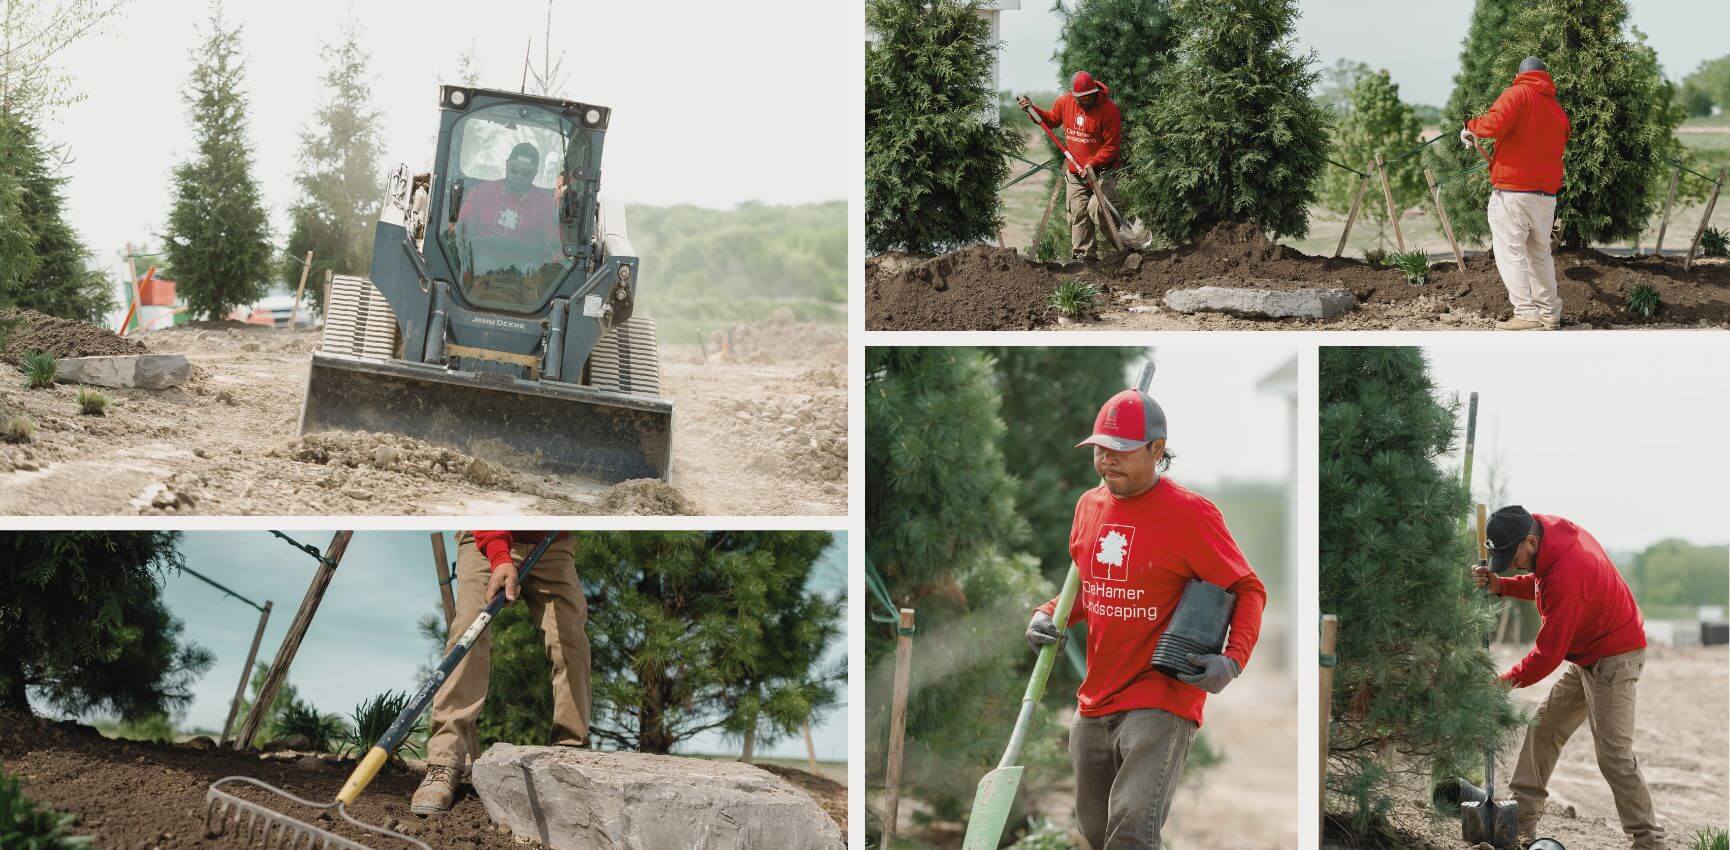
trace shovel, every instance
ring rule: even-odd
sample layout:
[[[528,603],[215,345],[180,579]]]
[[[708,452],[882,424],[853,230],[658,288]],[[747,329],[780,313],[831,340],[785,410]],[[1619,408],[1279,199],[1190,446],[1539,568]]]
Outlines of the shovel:
[[[333,810],[346,822],[363,830],[426,850],[431,850],[426,843],[400,832],[359,821],[348,814],[345,807],[359,796],[410,733],[440,687],[508,600],[502,590],[491,600],[447,654],[430,677],[352,772],[332,803],[312,802],[250,777],[232,776],[218,780],[208,788],[205,809],[205,837],[221,836],[230,825],[236,828],[244,844],[286,848],[313,847],[370,850],[367,846],[243,798],[222,786],[235,784],[251,786],[312,809]],[[519,587],[558,535],[549,531],[524,560],[518,571]]]
[[[1043,695],[1059,644],[1053,643],[1041,647],[1007,747],[997,768],[986,774],[979,782],[962,850],[997,850],[1012,809],[1024,768],[1017,763],[1034,710]],[[1079,571],[1072,562],[1059,596],[1052,620],[1060,634],[1066,629],[1068,616],[1079,588]]]
[[[1513,847],[1517,842],[1518,805],[1513,801],[1496,801],[1495,796],[1495,751],[1492,747],[1485,755],[1485,783],[1480,800],[1477,791],[1462,779],[1460,791],[1462,802],[1460,806],[1463,839],[1470,844],[1488,843],[1497,847]],[[1476,507],[1479,566],[1488,567],[1486,535],[1486,507],[1480,503]],[[1483,646],[1487,651],[1490,646],[1490,635],[1486,633]]]
[[[1094,180],[1079,165],[1067,147],[1056,135],[1033,111],[1031,107],[1023,109],[1035,123],[1040,126],[1051,141],[1060,151],[1066,160],[1075,170],[1079,178],[1084,181],[1094,196],[1098,198],[1112,225],[1108,230],[1108,235],[1116,249],[1123,250],[1128,242],[1134,242],[1135,236],[1126,230],[1122,217]]]

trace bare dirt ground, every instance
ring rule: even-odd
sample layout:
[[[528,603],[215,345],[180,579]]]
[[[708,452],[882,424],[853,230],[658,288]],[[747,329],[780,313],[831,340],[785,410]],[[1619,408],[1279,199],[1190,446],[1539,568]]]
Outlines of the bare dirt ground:
[[[1639,685],[1635,751],[1671,848],[1688,848],[1695,833],[1708,828],[1723,828],[1730,805],[1730,717],[1725,695],[1730,684],[1730,651],[1725,646],[1682,648],[1651,646]],[[1565,747],[1549,786],[1550,796],[1538,833],[1559,840],[1569,850],[1619,850],[1629,846],[1619,824],[1610,790],[1597,768],[1590,729],[1582,725]],[[1456,814],[1432,818],[1427,789],[1411,788],[1396,802],[1396,824],[1410,840],[1400,846],[1433,850],[1464,848]],[[1561,674],[1560,669],[1541,683],[1515,692],[1522,707],[1534,712]],[[1498,760],[1498,777],[1511,776],[1523,735],[1518,731],[1505,739]],[[1496,650],[1498,665],[1504,670],[1523,654],[1523,648],[1502,645]],[[1323,847],[1346,848],[1331,837]]]
[[[528,474],[492,462],[394,435],[334,433],[296,437],[300,406],[317,333],[213,322],[154,332],[139,338],[150,352],[186,354],[195,372],[188,385],[164,390],[102,390],[111,399],[104,416],[80,416],[73,385],[26,391],[15,363],[0,363],[0,420],[20,411],[36,423],[32,441],[0,446],[0,514],[76,515],[171,514],[285,515],[580,514],[839,515],[846,511],[846,399],[844,330],[780,318],[735,329],[731,352],[705,357],[696,345],[662,349],[665,392],[675,403],[671,483],[632,481],[610,487],[585,479]]]

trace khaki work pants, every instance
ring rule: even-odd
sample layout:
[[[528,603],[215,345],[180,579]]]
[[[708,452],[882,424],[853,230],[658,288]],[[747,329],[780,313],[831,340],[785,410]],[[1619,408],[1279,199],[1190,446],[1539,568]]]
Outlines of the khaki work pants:
[[[1113,244],[1108,231],[1113,225],[1105,208],[1080,176],[1065,170],[1067,212],[1071,228],[1072,256],[1076,258],[1093,257],[1097,255],[1098,239],[1109,249]],[[1115,171],[1096,178],[1097,185],[1115,207],[1117,177]]]
[[[1633,751],[1637,681],[1642,671],[1645,651],[1640,650],[1601,659],[1588,667],[1567,663],[1565,672],[1551,690],[1526,735],[1510,785],[1523,820],[1540,818],[1547,795],[1547,785],[1565,743],[1583,721],[1589,724],[1600,770],[1611,788],[1620,822],[1635,848],[1663,848],[1663,833]]]
[[[1559,322],[1562,314],[1562,304],[1559,296],[1550,245],[1557,198],[1550,196],[1494,190],[1491,194],[1487,209],[1497,267],[1512,304],[1515,318],[1550,323]]]
[[[587,608],[574,565],[575,538],[569,535],[549,546],[522,588],[517,604],[525,603],[543,635],[552,670],[553,744],[586,746],[591,708],[590,647],[586,634]],[[480,753],[476,723],[484,705],[489,687],[491,630],[480,635],[433,699],[426,762],[465,770]],[[447,652],[470,626],[489,600],[483,598],[491,572],[487,559],[478,550],[471,535],[465,532],[459,536],[455,582],[456,610],[446,647]],[[511,549],[519,565],[535,544],[518,542]]]
[[[1076,809],[1081,832],[1092,850],[1160,850],[1161,834],[1198,724],[1159,709],[1136,709],[1098,717],[1085,717],[1077,713],[1072,723],[1069,746],[1076,782]]]

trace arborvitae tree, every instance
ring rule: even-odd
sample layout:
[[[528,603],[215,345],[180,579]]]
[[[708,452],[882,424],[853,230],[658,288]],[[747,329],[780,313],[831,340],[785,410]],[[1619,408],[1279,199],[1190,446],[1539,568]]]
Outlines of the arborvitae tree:
[[[20,177],[26,160],[22,129],[16,119],[4,110],[0,110],[0,307],[7,307],[13,294],[27,290],[29,282],[41,262],[34,250],[34,234],[26,223],[24,212],[24,190]],[[0,326],[0,338],[5,335],[5,327]]]
[[[1008,157],[1020,149],[1020,135],[987,119],[987,109],[996,99],[990,88],[991,61],[998,46],[990,42],[990,25],[980,13],[985,0],[869,0],[866,9],[867,25],[877,38],[866,50],[866,246],[873,251],[904,250],[915,252],[942,250],[991,237],[1000,223],[998,187],[1009,177]]]
[[[25,115],[7,112],[0,104],[0,134],[6,135],[8,151],[0,168],[10,171],[19,189],[16,227],[29,233],[30,270],[18,278],[0,272],[0,300],[62,318],[93,321],[112,309],[114,301],[106,277],[88,265],[90,254],[65,219],[62,190],[67,178],[55,174],[55,164],[37,129]]]
[[[1455,405],[1438,403],[1423,354],[1413,347],[1322,348],[1319,394],[1320,498],[1320,610],[1340,620],[1329,745],[1328,785],[1336,811],[1345,803],[1353,829],[1367,833],[1384,829],[1396,773],[1421,778],[1479,775],[1484,751],[1521,720],[1480,640],[1496,624],[1496,608],[1469,578],[1474,555],[1463,525],[1470,499],[1456,474],[1442,466],[1455,445]]]
[[[1308,94],[1319,75],[1310,68],[1314,55],[1297,55],[1290,33],[1297,13],[1292,0],[1175,0],[1171,9],[1185,27],[1175,60],[1158,75],[1154,89],[1159,95],[1148,108],[1126,121],[1130,169],[1119,183],[1125,215],[1143,220],[1157,236],[1183,243],[1225,222],[1250,222],[1278,236],[1304,236],[1308,229],[1307,209],[1330,151],[1326,116]]]
[[[1398,87],[1385,69],[1359,76],[1349,93],[1351,109],[1337,121],[1334,132],[1335,160],[1361,170],[1380,152],[1390,159],[1421,143],[1422,125],[1411,107],[1400,100]],[[1413,156],[1387,166],[1396,212],[1418,202],[1427,190],[1418,158]],[[1361,177],[1330,165],[1324,174],[1320,201],[1328,208],[1344,213],[1348,211]],[[1387,222],[1386,204],[1363,203],[1359,213],[1378,222]]]
[[[1499,65],[1512,17],[1535,4],[1536,0],[1477,0],[1460,55],[1460,68],[1453,78],[1454,86],[1442,115],[1441,133],[1456,136],[1467,120],[1485,113],[1499,93],[1512,81],[1517,65]],[[1458,239],[1481,243],[1489,236],[1486,214],[1489,186],[1486,172],[1451,179],[1441,185],[1441,195]],[[1420,157],[1440,181],[1481,163],[1480,155],[1473,149],[1445,140],[1428,147]]]
[[[328,66],[321,80],[326,88],[326,99],[316,112],[314,126],[301,132],[301,169],[295,178],[302,195],[291,209],[292,230],[281,268],[284,284],[292,290],[299,285],[306,251],[313,251],[313,264],[307,275],[307,296],[322,313],[323,282],[327,269],[342,274],[367,274],[370,267],[375,216],[384,190],[379,160],[381,146],[378,113],[371,103],[368,56],[358,43],[358,34],[352,23],[344,28],[341,43],[324,47]]]
[[[127,720],[180,711],[191,702],[191,684],[207,670],[213,659],[208,651],[180,639],[182,625],[161,603],[159,580],[182,565],[174,532],[42,532],[0,534],[0,607],[0,707],[28,712],[30,695],[67,714],[103,713]]]
[[[1161,94],[1155,86],[1157,74],[1170,60],[1178,40],[1178,26],[1173,17],[1169,0],[1081,0],[1072,12],[1059,3],[1053,8],[1063,21],[1058,46],[1053,55],[1059,66],[1059,91],[1069,91],[1072,74],[1084,69],[1110,87],[1112,99],[1126,117],[1154,101]]]
[[[907,708],[903,792],[931,807],[936,818],[962,820],[977,781],[1000,757],[1032,660],[1021,633],[1033,607],[1054,595],[1053,584],[1040,577],[1034,557],[1014,554],[1026,538],[1026,525],[1015,500],[1021,489],[1005,467],[1005,431],[991,359],[976,348],[868,348],[866,399],[866,558],[882,574],[894,604],[918,611],[912,679]],[[868,760],[872,781],[881,783],[882,752],[887,740],[895,634],[892,626],[875,621],[866,633]],[[1027,758],[1035,770],[1051,768],[1060,761],[1061,730],[1043,726],[1030,732]],[[956,711],[955,694],[969,694],[968,710]],[[871,601],[873,614],[885,614],[880,602]]]
[[[174,168],[175,196],[165,236],[165,251],[177,277],[178,290],[193,315],[221,319],[235,307],[255,301],[266,292],[272,273],[268,223],[259,188],[252,174],[251,144],[246,137],[246,103],[241,87],[244,71],[239,39],[241,27],[227,28],[218,5],[212,11],[209,34],[199,52],[184,98],[189,105],[197,149],[193,159]]]

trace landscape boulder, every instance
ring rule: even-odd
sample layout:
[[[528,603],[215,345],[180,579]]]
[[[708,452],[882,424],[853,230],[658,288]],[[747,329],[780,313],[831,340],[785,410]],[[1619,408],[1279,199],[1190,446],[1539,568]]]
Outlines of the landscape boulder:
[[[553,850],[660,850],[678,847],[701,847],[716,850],[841,850],[845,842],[836,823],[808,795],[775,775],[740,762],[624,752],[598,752],[565,747],[520,746],[501,743],[492,745],[473,765],[470,779],[491,820],[509,828],[516,838],[535,841]]]
[[[79,357],[61,358],[56,361],[56,380],[63,383],[78,383],[117,388],[163,389],[184,384],[191,378],[190,366],[185,356],[178,354],[145,354],[141,355]]]
[[[1198,288],[1174,289],[1165,294],[1164,303],[1168,308],[1183,313],[1216,312],[1245,317],[1273,319],[1295,318],[1329,320],[1340,317],[1356,307],[1356,299],[1349,291],[1342,289],[1311,289],[1289,290],[1211,286],[1203,286]]]

